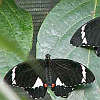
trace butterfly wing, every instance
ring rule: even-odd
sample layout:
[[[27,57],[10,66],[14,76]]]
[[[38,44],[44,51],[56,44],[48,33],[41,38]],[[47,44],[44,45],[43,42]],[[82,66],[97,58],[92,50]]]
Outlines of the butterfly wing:
[[[66,87],[62,84],[63,85],[58,85],[54,87],[52,87],[52,92],[53,90],[56,96],[60,96],[64,98],[66,98],[70,95],[69,94],[75,89],[71,87]]]
[[[10,70],[9,71],[5,76],[4,79],[9,85],[22,87],[26,90],[24,91],[29,91],[27,92],[31,95],[33,99],[37,98],[44,97],[47,90],[48,89],[43,86],[44,82],[43,78],[40,78],[36,71],[30,66],[31,65],[25,62],[23,63],[21,63],[17,65]],[[43,65],[44,60],[43,62],[43,60],[39,60],[41,66],[42,65]]]
[[[80,27],[75,33],[72,37],[70,41],[70,45],[71,44],[74,46],[91,46],[100,47],[100,17],[98,17],[96,18],[91,20]]]
[[[67,87],[72,87],[76,86],[80,84],[85,84],[92,83],[95,79],[94,75],[88,68],[81,64],[72,60],[66,59],[53,59],[54,67],[54,69],[57,75],[61,80]]]
[[[100,57],[100,47],[94,47],[95,52],[98,57]]]
[[[53,70],[54,70],[57,77],[56,83],[56,87],[52,89],[55,93],[57,96],[68,97],[68,94],[75,89],[76,86],[83,84],[92,83],[95,79],[95,78],[92,72],[87,68],[83,65],[77,62],[71,60],[65,59],[54,59],[52,60]],[[65,91],[67,92],[64,92]],[[64,94],[65,93],[67,94]]]
[[[13,85],[23,87],[32,87],[35,83],[36,80],[38,76],[34,70],[31,70],[33,69],[29,66],[30,65],[26,63],[22,63],[20,64],[19,64],[14,67],[6,74],[4,78],[6,82],[10,85]],[[31,75],[30,73],[31,71]]]

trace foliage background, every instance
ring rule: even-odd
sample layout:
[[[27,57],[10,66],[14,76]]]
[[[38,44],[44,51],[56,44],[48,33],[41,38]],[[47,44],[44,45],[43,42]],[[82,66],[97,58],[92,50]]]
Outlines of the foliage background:
[[[40,29],[38,37],[37,50],[37,58],[44,58],[44,55],[48,53],[52,55],[52,58],[68,58],[79,62],[87,66],[95,74],[96,80],[91,87],[82,89],[80,89],[71,93],[71,95],[65,100],[100,100],[100,79],[99,81],[100,73],[100,58],[96,56],[96,55],[92,49],[81,48],[77,48],[70,45],[69,42],[71,38],[74,33],[81,25],[90,20],[96,17],[100,16],[100,0],[61,0],[57,5],[48,15],[44,21]],[[2,78],[7,70],[20,62],[24,61],[24,59],[23,59],[28,53],[31,47],[32,42],[32,23],[31,16],[26,12],[19,8],[17,8],[13,1],[14,0],[4,0],[0,8],[0,23],[1,21],[0,25],[0,74]],[[62,100],[62,98],[59,98],[55,96],[49,91],[51,95],[52,99],[58,100]],[[16,44],[15,46],[10,44],[12,43]],[[20,52],[21,53],[23,57],[20,56]],[[6,42],[5,40],[6,37]]]

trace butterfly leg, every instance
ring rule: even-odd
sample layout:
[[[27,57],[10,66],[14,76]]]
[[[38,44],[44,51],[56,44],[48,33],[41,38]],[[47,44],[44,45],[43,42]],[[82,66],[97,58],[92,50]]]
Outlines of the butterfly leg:
[[[56,96],[60,96],[66,98],[68,97],[69,93],[73,91],[73,88],[71,87],[67,87],[58,85],[56,86],[53,88],[52,87],[52,92],[53,90]]]

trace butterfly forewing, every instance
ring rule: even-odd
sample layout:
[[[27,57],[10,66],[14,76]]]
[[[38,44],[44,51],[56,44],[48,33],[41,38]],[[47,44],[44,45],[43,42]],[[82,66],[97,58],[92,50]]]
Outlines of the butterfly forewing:
[[[78,46],[76,47],[81,46],[87,46],[85,47],[89,46],[94,47],[92,48],[96,47],[96,50],[95,48],[97,56],[100,56],[100,17],[98,17],[96,18],[91,20],[80,27],[75,33],[72,37],[70,41],[70,45],[71,44],[74,46]]]
[[[73,87],[83,84],[92,83],[93,82],[95,78],[92,72],[87,68],[83,65],[77,62],[71,60],[65,59],[53,59],[52,61],[54,64],[54,68],[55,72],[57,75],[57,77],[59,77],[62,83],[65,84],[66,87]]]
[[[70,41],[71,44],[75,46],[91,46],[100,47],[100,17],[98,17],[86,23],[79,28],[72,37]]]
[[[23,63],[19,64],[12,68],[6,75],[4,79],[7,80],[5,81],[11,85],[15,85],[18,86],[22,87],[20,86],[25,87],[32,87],[34,84],[38,76],[34,70],[30,67],[28,63]],[[14,81],[16,82],[13,82]]]

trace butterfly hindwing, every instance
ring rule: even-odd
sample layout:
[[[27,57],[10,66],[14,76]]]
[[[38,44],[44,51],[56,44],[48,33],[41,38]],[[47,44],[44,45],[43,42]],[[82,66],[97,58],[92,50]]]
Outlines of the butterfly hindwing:
[[[62,85],[63,86],[58,85],[56,86],[53,88],[52,87],[52,92],[53,90],[56,96],[60,96],[66,98],[67,98],[69,94],[73,91],[73,88],[71,87],[66,87]]]
[[[43,83],[44,85],[43,81],[34,70],[35,69],[32,69],[28,63],[24,62],[25,63],[21,63],[17,65],[10,70],[9,71],[5,76],[4,79],[9,85],[14,86],[18,86],[24,88],[24,90],[28,92],[33,99],[37,98],[44,97],[47,90],[47,88],[44,88]]]
[[[94,47],[95,52],[98,57],[100,57],[100,47]]]
[[[42,86],[39,87],[34,88],[36,89],[32,88],[25,88],[25,91],[28,91],[29,95],[33,96],[31,97],[34,98],[38,98],[42,97],[42,99],[45,95],[47,90],[48,89]]]

